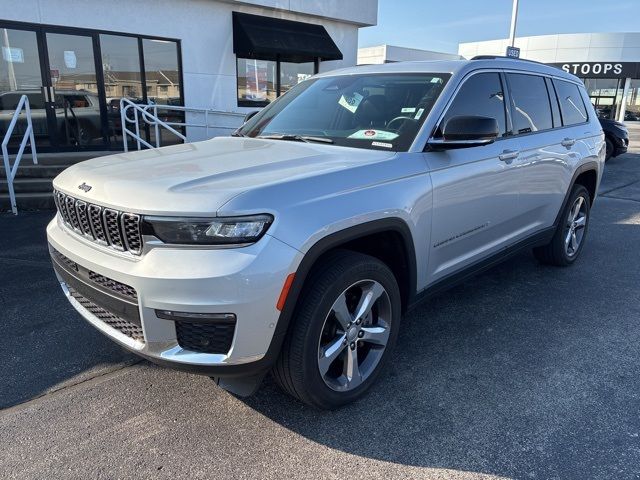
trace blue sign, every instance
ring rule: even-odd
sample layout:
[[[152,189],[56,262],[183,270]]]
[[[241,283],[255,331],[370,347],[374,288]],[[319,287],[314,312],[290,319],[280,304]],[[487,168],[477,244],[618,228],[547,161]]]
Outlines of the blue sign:
[[[506,52],[506,56],[508,57],[515,58],[519,58],[520,56],[520,48],[516,47],[508,46]]]

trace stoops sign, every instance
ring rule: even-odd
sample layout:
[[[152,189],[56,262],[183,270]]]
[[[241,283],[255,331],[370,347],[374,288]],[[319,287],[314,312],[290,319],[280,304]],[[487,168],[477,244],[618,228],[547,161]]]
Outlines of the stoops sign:
[[[580,77],[589,78],[637,78],[640,73],[640,63],[636,62],[566,62],[564,63],[551,63],[551,65]]]

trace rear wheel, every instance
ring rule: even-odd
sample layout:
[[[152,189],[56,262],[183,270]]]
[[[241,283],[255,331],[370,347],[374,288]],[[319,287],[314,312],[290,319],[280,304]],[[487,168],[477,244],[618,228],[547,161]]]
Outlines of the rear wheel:
[[[584,186],[578,184],[573,187],[571,195],[565,207],[553,238],[549,244],[533,250],[535,256],[541,263],[560,266],[566,266],[572,264],[578,257],[583,247],[588,228],[591,201],[589,193]]]
[[[362,396],[376,380],[388,359],[397,337],[401,311],[399,288],[392,272],[385,264],[370,256],[346,251],[339,251],[332,254],[322,262],[322,266],[311,274],[300,299],[300,305],[278,361],[273,371],[273,375],[279,385],[287,392],[307,404],[324,409],[333,409],[353,401]]]

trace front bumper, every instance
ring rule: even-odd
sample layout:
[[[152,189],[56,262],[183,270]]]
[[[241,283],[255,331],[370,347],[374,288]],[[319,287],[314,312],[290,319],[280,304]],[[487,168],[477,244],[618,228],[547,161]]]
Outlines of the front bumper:
[[[91,324],[118,344],[139,355],[162,365],[214,376],[242,376],[255,374],[269,367],[273,356],[271,347],[280,315],[276,304],[287,275],[293,271],[300,259],[300,252],[274,238],[267,235],[254,245],[242,248],[217,249],[169,246],[164,245],[152,248],[140,258],[107,249],[84,239],[64,226],[57,217],[47,226],[47,234],[56,273],[66,296],[77,311]],[[223,353],[202,353],[184,348],[179,344],[175,322],[157,317],[156,310],[179,312],[233,314],[237,317],[230,349]],[[85,272],[92,272],[134,289],[135,301],[132,308],[130,298],[110,303],[108,296],[122,298],[121,292],[103,297],[93,290]],[[128,329],[116,328],[103,318],[106,313],[82,296],[94,298],[101,307],[131,323],[134,332],[138,323],[142,333],[132,335]],[[77,270],[67,268],[58,258],[66,258],[79,266]]]
[[[629,138],[619,138],[616,144],[615,148],[615,152],[616,156],[619,155],[623,155],[621,154],[626,153],[629,148]]]
[[[620,137],[615,135],[614,140],[614,157],[625,153],[628,151],[629,141],[629,136],[624,136]]]

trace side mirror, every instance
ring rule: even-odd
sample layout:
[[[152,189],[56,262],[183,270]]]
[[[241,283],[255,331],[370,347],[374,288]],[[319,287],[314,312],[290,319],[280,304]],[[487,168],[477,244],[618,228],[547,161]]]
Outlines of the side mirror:
[[[258,113],[261,111],[259,110],[255,110],[250,112],[245,115],[243,123],[246,123]]]
[[[444,126],[442,133],[442,138],[436,139],[432,139],[427,143],[432,150],[441,150],[457,148],[465,148],[486,145],[493,143],[499,134],[499,125],[495,118],[479,116],[456,116],[449,119]]]

